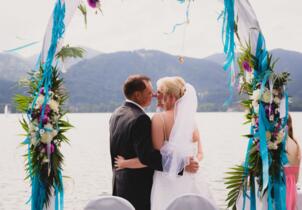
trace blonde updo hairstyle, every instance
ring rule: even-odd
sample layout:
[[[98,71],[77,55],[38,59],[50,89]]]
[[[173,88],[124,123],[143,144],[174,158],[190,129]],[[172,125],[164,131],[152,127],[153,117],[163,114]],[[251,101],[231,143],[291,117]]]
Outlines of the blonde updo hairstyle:
[[[181,77],[175,76],[173,77],[164,77],[158,80],[157,82],[157,86],[160,91],[164,94],[167,95],[171,95],[175,97],[177,99],[181,98],[184,95],[185,91],[185,81]]]

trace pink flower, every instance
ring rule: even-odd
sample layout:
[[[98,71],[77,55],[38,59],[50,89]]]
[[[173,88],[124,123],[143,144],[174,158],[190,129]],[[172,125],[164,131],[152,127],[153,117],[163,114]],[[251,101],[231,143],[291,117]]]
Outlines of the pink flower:
[[[251,67],[247,61],[243,61],[242,66],[247,72],[252,72],[252,68]]]

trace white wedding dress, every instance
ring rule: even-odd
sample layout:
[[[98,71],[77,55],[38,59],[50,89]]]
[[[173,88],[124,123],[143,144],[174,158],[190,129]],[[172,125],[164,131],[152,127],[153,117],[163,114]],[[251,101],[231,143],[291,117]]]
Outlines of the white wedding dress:
[[[196,126],[195,123],[195,115],[197,107],[197,101],[195,89],[190,85],[186,83],[186,91],[184,96],[176,103],[175,107],[174,124],[169,137],[169,140],[166,140],[164,145],[161,149],[161,153],[163,158],[163,172],[159,171],[154,172],[152,189],[151,194],[151,210],[166,210],[167,207],[175,198],[188,193],[192,193],[200,195],[204,197],[214,204],[213,199],[207,185],[198,173],[193,174],[185,171],[184,170],[183,175],[176,175],[183,170],[183,159],[179,157],[196,157],[198,149],[198,144],[192,140],[193,132]]]

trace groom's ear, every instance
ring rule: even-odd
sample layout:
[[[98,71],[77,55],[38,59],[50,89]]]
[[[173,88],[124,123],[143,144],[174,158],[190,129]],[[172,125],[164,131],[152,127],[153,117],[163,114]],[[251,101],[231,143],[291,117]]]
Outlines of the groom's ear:
[[[139,100],[141,95],[140,91],[135,91],[132,95],[132,99],[135,101]]]
[[[138,91],[135,91],[132,95],[132,99],[136,99],[138,96]]]

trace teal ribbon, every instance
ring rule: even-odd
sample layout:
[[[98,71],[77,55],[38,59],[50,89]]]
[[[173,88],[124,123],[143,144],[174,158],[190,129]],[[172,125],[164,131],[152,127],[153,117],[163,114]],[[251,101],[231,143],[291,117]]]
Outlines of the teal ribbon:
[[[174,33],[176,29],[177,28],[181,26],[189,23],[189,18],[190,8],[191,0],[189,0],[188,3],[186,10],[185,17],[186,17],[186,21],[179,23],[175,24],[172,28],[171,32],[167,33],[165,33],[166,35]],[[186,1],[184,0],[177,0],[181,3],[183,3]]]
[[[235,54],[235,44],[234,37],[235,19],[234,14],[235,16],[234,9],[234,0],[224,0],[225,10],[224,8],[223,15],[222,35],[222,37],[224,48],[224,52],[226,55],[226,60],[224,64],[224,70],[226,71],[230,68],[232,63],[234,62]]]
[[[53,22],[51,43],[48,51],[46,60],[42,67],[44,71],[43,72],[42,79],[39,81],[37,89],[34,94],[34,98],[31,109],[30,111],[29,109],[28,116],[31,121],[31,113],[33,110],[39,95],[40,89],[43,85],[44,89],[45,97],[42,107],[42,112],[41,112],[39,128],[43,127],[42,123],[42,119],[44,115],[46,105],[50,97],[48,92],[52,86],[52,65],[55,58],[56,48],[57,50],[57,44],[60,38],[62,38],[65,31],[64,19],[65,17],[65,4],[61,4],[61,0],[57,0],[53,13]],[[46,198],[46,192],[45,187],[43,183],[40,179],[38,174],[32,177],[32,184],[31,207],[32,210],[42,210],[45,204]],[[61,172],[59,172],[60,183],[62,187],[58,190],[56,190],[56,186],[54,186],[54,192],[55,200],[56,204],[59,196],[60,196],[60,205],[55,204],[56,208],[55,210],[63,210],[64,206],[64,196],[63,198],[64,193]],[[40,63],[39,59],[38,61],[39,65]],[[30,149],[29,152],[30,155]]]
[[[46,196],[46,190],[44,185],[40,179],[38,175],[34,175],[36,176],[33,176],[32,187],[31,206],[31,209],[34,210],[43,210],[44,204],[45,206]]]
[[[286,111],[285,109],[286,115],[283,120],[282,122],[282,126],[280,127],[284,128],[287,124],[288,118],[288,95],[287,90],[284,90],[285,103],[285,107]]]
[[[268,68],[268,53],[266,49],[265,40],[261,32],[259,32],[257,43],[256,52],[256,56],[258,60],[258,65],[255,69],[260,73],[266,71]]]
[[[228,98],[224,104],[224,106],[229,106],[233,98],[233,87],[232,80],[235,76],[231,68],[234,68],[235,52],[235,43],[234,39],[235,27],[235,19],[234,4],[234,0],[224,0],[224,4],[225,6],[224,11],[220,14],[218,18],[223,17],[222,32],[222,40],[224,48],[224,52],[226,56],[225,62],[224,63],[223,68],[225,71],[229,71],[228,86],[229,92],[230,94]]]
[[[55,186],[55,210],[59,210],[61,209],[63,210],[64,208],[64,192],[62,176],[61,170],[59,170],[58,173],[59,179],[59,183],[60,187],[56,185]]]
[[[263,182],[262,187],[263,185],[261,194],[263,195],[265,190],[268,186],[269,182],[269,157],[267,145],[266,134],[265,124],[264,122],[266,118],[264,108],[261,102],[260,101],[259,108],[259,128],[260,146],[260,154],[262,161],[262,178]]]

